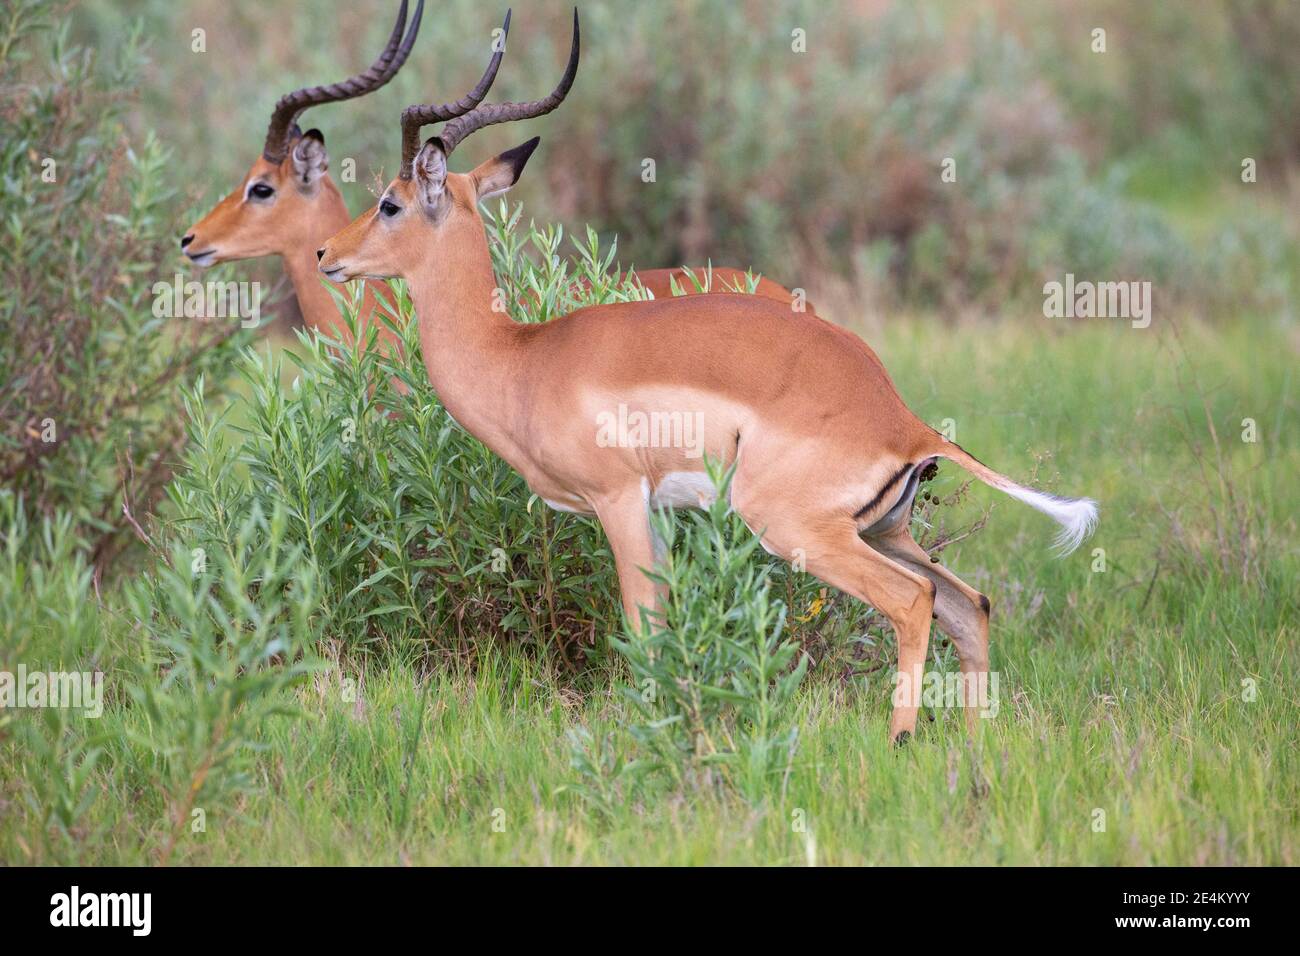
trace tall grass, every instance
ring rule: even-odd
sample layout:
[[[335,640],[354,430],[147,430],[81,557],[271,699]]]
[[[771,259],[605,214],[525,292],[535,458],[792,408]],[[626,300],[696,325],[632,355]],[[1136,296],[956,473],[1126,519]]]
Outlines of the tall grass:
[[[1157,336],[1093,326],[1059,337],[1025,324],[952,329],[917,320],[893,328],[876,345],[912,404],[932,423],[956,414],[959,441],[1004,471],[1027,476],[1046,450],[1039,477],[1046,486],[1099,496],[1106,516],[1091,546],[1065,562],[1051,559],[1047,519],[977,488],[936,516],[935,525],[977,520],[993,502],[985,529],[946,548],[945,563],[993,599],[992,663],[999,676],[999,711],[968,744],[960,712],[935,709],[902,751],[887,746],[892,650],[849,641],[873,633],[855,623],[834,652],[814,653],[807,675],[775,726],[799,734],[789,771],[756,802],[737,787],[681,785],[658,773],[634,791],[620,768],[646,755],[628,744],[628,726],[643,721],[616,688],[642,689],[632,672],[607,655],[575,680],[559,657],[502,640],[483,640],[474,659],[368,653],[362,661],[334,653],[349,635],[322,630],[319,645],[331,668],[271,697],[302,716],[262,722],[244,767],[256,785],[207,808],[207,830],[180,829],[172,862],[467,863],[881,863],[1290,864],[1297,861],[1295,680],[1300,671],[1296,650],[1296,485],[1284,477],[1300,465],[1289,422],[1295,409],[1283,339],[1261,349],[1258,330],[1183,330],[1188,353],[1206,390],[1205,403],[1181,385],[1188,358]],[[66,739],[104,748],[81,792],[95,798],[47,853],[23,789],[52,766],[28,747],[19,727],[37,714],[15,714],[0,741],[0,797],[9,803],[0,831],[0,857],[8,861],[152,862],[160,858],[174,808],[151,750],[130,741],[148,730],[144,711],[122,688],[143,678],[133,662],[145,656],[131,617],[82,599],[86,623],[77,631],[68,599],[44,589],[33,638],[46,648],[66,637],[70,665],[96,659],[107,674],[107,706],[91,733]],[[1220,569],[1206,513],[1209,490],[1192,480],[1195,454],[1174,424],[1185,414],[1204,442],[1206,408],[1224,440],[1247,408],[1264,426],[1259,444],[1224,441],[1225,475],[1262,513],[1260,576],[1250,583]],[[574,770],[571,735],[585,733],[598,774]],[[795,599],[782,635],[800,632],[811,606]],[[946,500],[963,482],[945,469],[928,487]],[[936,634],[929,669],[956,666]],[[703,514],[678,525],[678,536],[713,527]],[[604,791],[607,811],[582,790]],[[1168,510],[1189,534],[1173,536]],[[1161,559],[1186,547],[1187,562]]]

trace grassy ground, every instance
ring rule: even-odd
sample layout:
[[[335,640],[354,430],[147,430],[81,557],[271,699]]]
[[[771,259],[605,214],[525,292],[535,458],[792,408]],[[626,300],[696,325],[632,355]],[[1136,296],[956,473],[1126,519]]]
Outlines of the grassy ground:
[[[841,661],[814,669],[801,692],[799,759],[778,803],[756,809],[730,797],[670,792],[606,818],[592,815],[572,793],[566,730],[581,723],[598,730],[614,720],[607,664],[577,683],[507,650],[471,673],[436,673],[424,688],[409,665],[344,666],[361,689],[348,701],[333,672],[298,690],[303,720],[274,719],[255,765],[260,786],[233,811],[213,808],[205,832],[183,835],[173,863],[252,863],[1247,864],[1300,862],[1298,733],[1295,515],[1300,508],[1300,450],[1295,443],[1295,339],[1260,322],[1213,330],[1189,326],[1178,336],[1101,320],[1064,329],[1039,317],[954,327],[900,320],[871,337],[909,403],[931,423],[954,419],[957,441],[998,469],[1102,502],[1098,536],[1066,561],[1051,559],[1048,519],[981,487],[970,495],[970,515],[993,503],[988,526],[947,553],[948,565],[991,596],[1001,711],[968,743],[957,711],[938,711],[904,750],[886,747],[889,687],[883,673],[845,679]],[[122,748],[66,857],[87,863],[142,863],[154,860],[164,806],[144,786],[139,749]],[[13,744],[0,744],[0,860],[17,863],[46,858],[22,813]],[[98,730],[109,739],[136,728],[140,715],[112,700]],[[1257,421],[1259,442],[1241,441],[1244,418]],[[132,637],[124,629],[110,639],[128,653]],[[1210,441],[1207,414],[1222,442],[1218,458]],[[959,479],[950,466],[940,476],[951,488]]]

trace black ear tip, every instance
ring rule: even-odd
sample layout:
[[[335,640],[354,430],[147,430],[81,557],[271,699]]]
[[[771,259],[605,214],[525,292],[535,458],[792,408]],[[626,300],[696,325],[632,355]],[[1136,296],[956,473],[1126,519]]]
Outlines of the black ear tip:
[[[509,164],[513,168],[515,181],[517,181],[531,155],[540,143],[540,136],[537,136],[497,156],[498,161]]]
[[[541,137],[535,136],[522,144],[508,151],[504,156],[509,158],[515,165],[517,170],[522,170],[523,166],[527,161],[540,143]]]
[[[302,134],[304,138],[314,139],[324,146],[324,137],[322,132],[317,128],[313,128]]]

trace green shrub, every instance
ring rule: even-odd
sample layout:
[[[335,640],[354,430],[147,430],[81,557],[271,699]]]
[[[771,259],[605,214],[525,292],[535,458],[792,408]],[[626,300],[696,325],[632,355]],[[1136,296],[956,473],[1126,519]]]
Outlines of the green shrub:
[[[159,832],[159,860],[168,859],[196,809],[206,814],[230,810],[235,797],[253,787],[247,758],[262,745],[268,718],[288,712],[288,691],[311,666],[307,651],[319,641],[313,568],[285,540],[286,519],[280,511],[264,518],[255,508],[232,534],[230,551],[206,555],[179,548],[149,572],[125,584],[113,605],[99,605],[92,590],[92,574],[67,514],[34,522],[14,494],[0,491],[0,620],[0,671],[92,673],[101,681],[98,714],[62,705],[0,710],[0,762],[19,771],[0,792],[11,790],[25,812],[13,814],[32,838],[23,844],[35,862],[65,863],[77,860],[77,845],[95,835],[85,823],[93,802],[109,781],[124,777],[160,811],[157,823],[143,828]]]
[[[141,679],[129,688],[139,715],[131,736],[151,788],[166,800],[159,859],[166,863],[185,830],[206,825],[207,814],[255,785],[248,766],[268,718],[296,713],[284,691],[299,682],[313,666],[310,654],[320,637],[315,570],[288,536],[289,521],[281,508],[265,516],[255,503],[228,543],[230,550],[210,555],[177,545],[155,572],[126,589],[126,608],[136,628],[144,632],[147,657]]]
[[[88,49],[69,43],[67,23],[55,28],[52,3],[23,0],[7,5],[0,29],[0,82],[7,94],[0,116],[0,471],[0,481],[23,494],[29,506],[46,515],[68,513],[100,573],[137,540],[124,505],[143,520],[162,494],[183,437],[177,388],[206,372],[210,389],[220,387],[228,377],[242,336],[235,320],[212,322],[154,317],[154,282],[171,282],[178,270],[175,221],[177,200],[166,184],[169,155],[152,135],[132,136],[125,123],[141,62],[137,30],[121,47],[117,62],[106,66]]]
[[[22,661],[33,667],[57,669],[77,661],[95,662],[101,656],[105,637],[95,616],[92,574],[76,537],[71,515],[35,516],[19,494],[0,489],[0,533],[4,534],[0,554],[0,653],[0,670]]]
[[[97,672],[104,676],[105,627],[94,601],[91,571],[79,547],[70,515],[33,519],[26,505],[12,492],[0,490],[0,533],[4,534],[0,554],[0,670],[9,675],[40,671]],[[90,779],[103,753],[83,715],[64,707],[46,706],[37,712],[7,707],[0,709],[0,748],[10,751],[3,763],[15,762],[21,772],[12,783],[32,825],[32,850],[50,862],[68,862],[77,839],[86,836],[81,824],[97,792]]]
[[[529,493],[522,477],[449,418],[433,392],[422,363],[409,297],[398,284],[391,289],[400,310],[406,358],[392,361],[364,348],[335,347],[316,336],[302,335],[290,384],[282,359],[247,351],[242,369],[248,385],[248,399],[221,411],[210,410],[199,387],[186,393],[189,442],[182,469],[169,493],[176,516],[171,532],[185,547],[229,554],[233,531],[252,509],[284,508],[288,535],[315,569],[323,628],[352,651],[374,644],[414,655],[466,656],[483,640],[512,639],[554,652],[576,667],[616,625],[615,578],[606,543],[594,521],[553,512]],[[572,310],[581,301],[622,301],[639,294],[608,279],[614,250],[603,251],[591,233],[572,260],[560,254],[563,230],[531,228],[521,237],[517,211],[488,219],[504,301],[516,320],[534,321]],[[345,299],[341,305],[355,327],[356,302]]]
[[[625,637],[611,641],[630,667],[633,683],[623,693],[641,719],[627,729],[643,753],[641,768],[665,773],[677,785],[706,785],[716,776],[754,801],[761,800],[792,764],[798,736],[790,706],[810,660],[786,631],[786,606],[770,594],[770,563],[759,559],[759,539],[729,507],[730,474],[711,462],[708,469],[718,495],[711,507],[680,522],[663,512],[655,517],[656,531],[666,545],[664,562],[653,577],[668,590],[664,605],[652,627],[628,627]]]

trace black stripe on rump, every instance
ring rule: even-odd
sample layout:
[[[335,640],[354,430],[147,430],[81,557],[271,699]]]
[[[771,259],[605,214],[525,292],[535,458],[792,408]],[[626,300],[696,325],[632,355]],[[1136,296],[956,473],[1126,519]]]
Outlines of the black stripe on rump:
[[[856,512],[854,516],[855,520],[860,519],[879,505],[889,491],[913,469],[913,464],[904,464],[884,485],[873,499]]]

